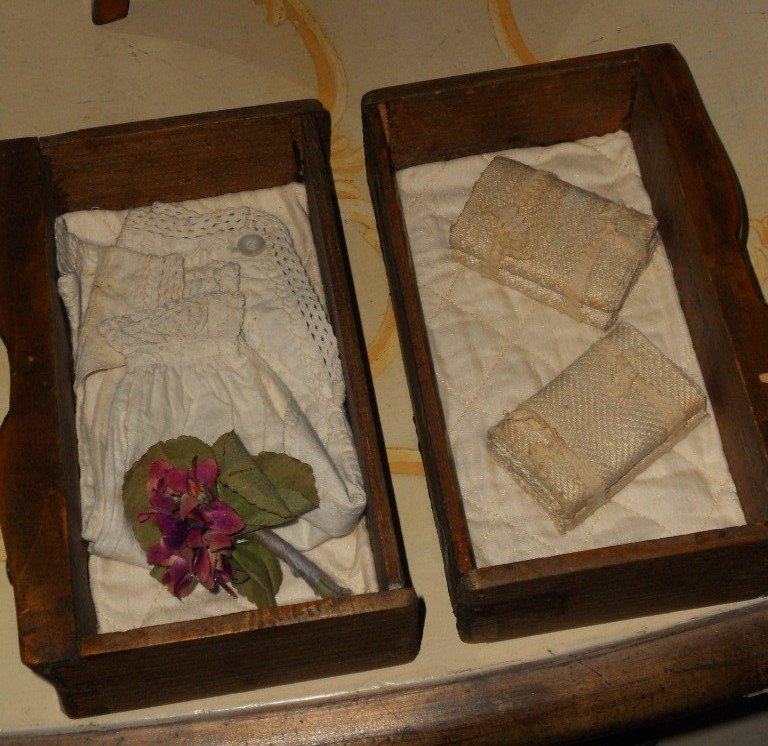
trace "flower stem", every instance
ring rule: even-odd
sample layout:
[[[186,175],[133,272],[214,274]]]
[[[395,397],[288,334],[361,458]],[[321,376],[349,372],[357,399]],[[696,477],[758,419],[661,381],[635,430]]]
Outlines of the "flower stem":
[[[252,538],[259,542],[287,564],[292,570],[294,574],[304,579],[321,598],[351,595],[350,589],[340,586],[328,575],[302,553],[268,527],[256,530],[242,533],[237,538]]]

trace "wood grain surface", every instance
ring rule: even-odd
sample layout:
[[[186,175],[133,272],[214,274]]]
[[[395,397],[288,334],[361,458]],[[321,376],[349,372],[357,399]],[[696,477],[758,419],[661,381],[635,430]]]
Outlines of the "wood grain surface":
[[[63,735],[30,737],[30,744],[156,744],[170,740],[180,744],[292,743],[297,744],[398,743],[423,744],[494,743],[515,745],[568,743],[615,734],[727,703],[768,686],[768,602],[754,606],[674,627],[645,637],[529,663],[478,673],[447,681],[424,682],[416,686],[319,701],[295,702],[287,706],[132,727],[93,729]]]
[[[130,5],[130,0],[92,0],[92,20],[94,24],[100,25],[114,22],[123,18],[128,14]]]
[[[23,139],[0,143],[0,195],[4,209],[0,210],[0,283],[0,332],[7,347],[11,374],[11,409],[0,429],[0,520],[6,548],[8,573],[13,583],[22,660],[32,667],[46,666],[51,660],[67,659],[77,655],[77,630],[93,618],[93,608],[85,603],[84,583],[74,577],[87,571],[76,525],[78,515],[67,509],[78,489],[77,451],[73,450],[74,424],[71,354],[66,359],[68,334],[55,288],[55,270],[51,265],[52,228],[45,219],[51,210],[45,168],[35,139]]]

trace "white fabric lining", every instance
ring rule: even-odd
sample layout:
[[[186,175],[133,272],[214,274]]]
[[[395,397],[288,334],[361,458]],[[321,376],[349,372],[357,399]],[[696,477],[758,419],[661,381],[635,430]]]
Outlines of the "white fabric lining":
[[[270,335],[270,323],[281,317],[281,309],[257,304],[252,314],[247,313],[243,332],[250,346],[243,359],[258,360],[291,323],[313,339],[318,350],[303,363],[287,343],[269,359],[275,368],[291,366],[284,374],[292,391],[301,400],[302,416],[310,416],[317,435],[337,459],[335,468],[346,479],[359,480],[359,469],[341,407],[345,397],[335,342],[325,319],[319,269],[306,210],[306,195],[303,185],[291,184],[278,188],[198,200],[168,207],[171,223],[191,211],[204,215],[227,208],[245,216],[261,209],[275,216],[273,223],[288,226],[298,264],[284,267],[281,284],[289,283],[293,300],[278,305],[289,305],[297,317]],[[185,298],[220,289],[217,284],[232,284],[226,276],[216,280],[215,287],[197,273],[213,268],[219,273],[229,268],[220,259],[232,259],[247,267],[254,263],[232,251],[233,237],[250,230],[247,226],[238,233],[228,233],[221,242],[201,235],[199,245],[190,245],[190,236],[158,237],[143,242],[147,235],[134,220],[130,227],[138,230],[121,232],[127,213],[94,210],[68,214],[57,225],[61,292],[65,299],[77,345],[77,315],[85,312],[97,266],[109,247],[124,241],[133,249],[167,259],[173,250],[185,253],[187,283],[182,291]],[[147,625],[192,619],[254,608],[250,602],[221,593],[214,595],[200,588],[180,603],[144,569],[92,554],[90,561],[91,585],[101,632],[118,631]],[[324,542],[307,554],[341,583],[359,594],[377,589],[369,540],[364,521],[358,521],[349,535],[329,539],[325,529],[338,536],[340,530],[330,525],[321,532],[302,521],[280,530],[300,548]],[[84,397],[77,416],[87,421],[100,411],[99,401],[119,389],[123,375],[122,367],[95,373],[85,379],[92,396]],[[279,605],[315,598],[313,592],[283,566],[284,581],[277,598]],[[293,432],[297,448],[308,451],[316,447],[295,427],[299,413],[295,408],[285,411],[286,433]],[[261,291],[264,281],[258,272],[245,277],[246,309],[249,295],[258,300],[271,294]],[[301,377],[311,367],[310,380],[325,369],[324,377],[302,382]],[[270,258],[278,267],[290,250]],[[339,417],[322,409],[328,404],[340,413]],[[311,325],[306,322],[305,313],[315,315]],[[323,366],[314,365],[317,356],[322,356]],[[201,417],[190,410],[189,418]]]
[[[479,567],[742,524],[745,520],[725,458],[714,417],[707,420],[583,523],[561,537],[547,515],[493,459],[486,445],[486,432],[502,416],[540,389],[602,336],[601,332],[482,276],[450,259],[449,231],[470,195],[472,187],[493,157],[500,155],[552,172],[564,180],[650,215],[650,201],[643,187],[630,138],[624,131],[604,136],[545,148],[516,149],[418,166],[398,172],[398,184],[441,397],[473,547]],[[629,296],[619,318],[635,326],[703,387],[703,383],[664,248],[660,246]]]

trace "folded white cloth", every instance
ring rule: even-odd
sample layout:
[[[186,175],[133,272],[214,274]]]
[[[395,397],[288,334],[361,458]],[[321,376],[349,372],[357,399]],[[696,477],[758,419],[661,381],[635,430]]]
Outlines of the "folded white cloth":
[[[486,444],[487,433],[502,412],[529,398],[586,351],[603,333],[517,291],[482,276],[452,259],[448,236],[481,173],[497,154],[556,174],[559,178],[648,215],[652,212],[628,133],[617,133],[544,148],[516,149],[412,167],[398,173],[398,184],[451,447],[477,564],[485,566],[742,524],[745,520],[723,452],[715,419],[711,416],[637,477],[600,510],[562,536],[539,505],[493,457]],[[660,245],[624,303],[619,319],[632,324],[703,389],[703,383],[664,247]]]
[[[287,453],[312,465],[320,497],[320,507],[277,531],[301,550],[308,550],[335,536],[355,535],[337,542],[338,546],[315,550],[328,565],[345,568],[338,581],[360,592],[373,589],[372,559],[364,526],[357,526],[366,498],[344,408],[345,391],[336,344],[321,298],[314,255],[305,268],[281,219],[247,204],[295,202],[297,184],[282,188],[213,199],[205,205],[155,205],[121,214],[96,211],[67,215],[56,224],[61,291],[71,323],[76,365],[77,424],[80,451],[83,536],[90,541],[92,588],[102,631],[222,613],[242,604],[196,591],[181,603],[166,591],[155,600],[157,582],[147,575],[145,559],[124,517],[120,492],[125,471],[155,442],[187,433],[211,443],[221,434],[235,429],[251,452],[270,450]],[[121,585],[127,578],[148,580],[140,600],[130,605],[103,592],[108,587]],[[287,572],[278,603],[314,595]],[[303,211],[292,206],[306,260],[313,254]],[[144,568],[137,575],[113,558]]]
[[[569,315],[603,329],[612,325],[631,288],[651,258],[657,237],[654,218],[563,181],[548,171],[536,169],[514,160],[498,156],[491,161],[474,186],[470,197],[450,233],[450,241],[454,258],[489,278],[510,286]]]

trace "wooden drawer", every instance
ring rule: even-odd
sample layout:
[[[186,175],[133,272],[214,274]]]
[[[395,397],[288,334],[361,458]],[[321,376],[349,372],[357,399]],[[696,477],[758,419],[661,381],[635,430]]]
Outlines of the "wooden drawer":
[[[21,655],[25,663],[53,683],[69,716],[79,717],[396,664],[412,660],[418,649],[420,634],[417,596],[411,586],[393,519],[394,506],[364,346],[328,162],[329,117],[317,101],[281,104],[100,128],[40,139],[18,139],[0,143],[0,329],[8,348],[11,373],[10,411],[0,433],[0,516],[17,609]],[[64,309],[58,295],[53,222],[58,214],[94,207],[115,210],[282,185],[293,181],[304,183],[331,323],[338,339],[347,392],[347,409],[369,501],[366,514],[380,591],[336,600],[328,599],[110,634],[98,634],[88,580],[86,546],[82,542],[71,342]]]
[[[734,172],[712,126],[684,60],[672,46],[664,45],[401,86],[367,93],[362,104],[367,169],[435,519],[438,528],[450,594],[463,640],[488,641],[758,596],[768,591],[768,454],[768,386],[759,379],[768,369],[768,312],[745,252],[746,214]],[[630,134],[670,260],[684,313],[710,396],[725,453],[746,519],[746,525],[481,568],[476,566],[445,423],[403,213],[398,200],[396,173],[411,166],[518,147],[543,146],[622,130]]]

